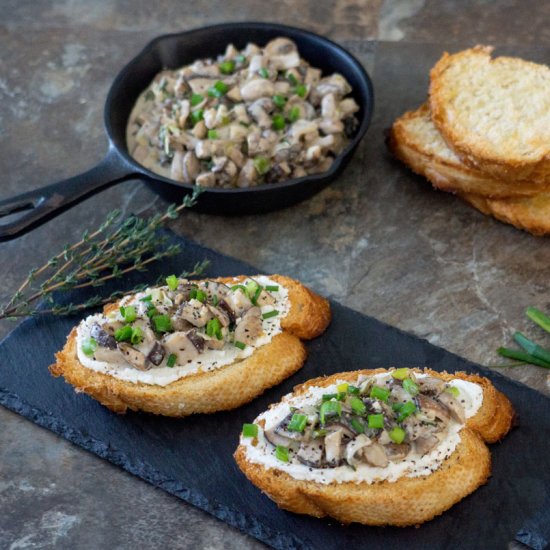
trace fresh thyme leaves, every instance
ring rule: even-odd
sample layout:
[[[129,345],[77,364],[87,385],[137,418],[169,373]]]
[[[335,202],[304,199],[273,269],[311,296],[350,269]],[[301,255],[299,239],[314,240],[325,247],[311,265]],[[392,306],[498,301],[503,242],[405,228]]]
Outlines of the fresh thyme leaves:
[[[513,337],[516,342],[522,349],[520,350],[502,347],[498,348],[497,353],[501,356],[516,360],[510,364],[498,365],[498,367],[504,367],[528,364],[536,365],[545,368],[550,369],[550,351],[529,339],[520,332],[515,332]],[[550,333],[550,318],[541,311],[533,307],[529,307],[526,311],[526,316],[546,331]]]
[[[96,295],[81,303],[59,304],[55,302],[54,293],[89,287],[100,287],[110,280],[121,278],[134,271],[145,271],[150,263],[178,254],[181,250],[178,245],[169,244],[167,237],[158,234],[157,230],[169,220],[177,218],[183,209],[194,206],[201,191],[197,186],[191,195],[186,196],[180,205],[170,205],[165,213],[146,218],[131,216],[122,221],[120,211],[111,212],[98,229],[92,232],[85,231],[78,243],[65,246],[62,251],[39,268],[32,269],[19,288],[4,306],[0,306],[0,319],[15,318],[49,313],[59,315],[66,315],[107,303],[128,294],[143,290],[146,285],[139,285],[127,293],[116,292],[106,297]],[[182,277],[201,275],[208,262],[203,262],[195,265],[193,269],[180,275]],[[38,300],[44,300],[47,306],[36,310],[35,305]]]

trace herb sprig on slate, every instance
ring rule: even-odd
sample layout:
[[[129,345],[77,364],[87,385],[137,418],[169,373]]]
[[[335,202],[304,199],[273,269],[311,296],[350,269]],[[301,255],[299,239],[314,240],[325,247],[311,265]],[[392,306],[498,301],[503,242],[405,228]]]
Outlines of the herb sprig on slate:
[[[66,315],[110,302],[124,295],[142,290],[148,285],[140,285],[127,292],[116,292],[107,296],[95,295],[81,303],[58,304],[54,296],[61,292],[91,287],[101,287],[110,280],[119,279],[134,271],[146,271],[148,264],[180,253],[179,245],[170,244],[167,237],[160,234],[156,231],[168,221],[177,218],[183,209],[191,207],[196,203],[201,190],[197,186],[191,195],[187,195],[180,205],[173,204],[162,214],[157,214],[149,218],[142,218],[131,216],[122,220],[120,211],[112,211],[98,229],[92,232],[85,231],[78,243],[65,245],[62,252],[53,257],[41,267],[32,269],[19,288],[6,304],[0,307],[0,319],[14,318],[46,314]],[[207,262],[203,262],[194,266],[192,270],[181,274],[181,278],[199,275],[205,270]],[[46,301],[46,307],[36,309],[36,303],[40,300]]]
[[[522,349],[512,349],[504,347],[498,348],[497,353],[501,356],[516,360],[515,362],[508,365],[498,365],[502,367],[509,366],[515,366],[525,364],[531,364],[550,369],[550,350],[545,348],[528,338],[520,332],[515,332],[513,336],[514,340]],[[525,315],[544,330],[550,333],[550,318],[541,311],[534,307],[528,307]]]

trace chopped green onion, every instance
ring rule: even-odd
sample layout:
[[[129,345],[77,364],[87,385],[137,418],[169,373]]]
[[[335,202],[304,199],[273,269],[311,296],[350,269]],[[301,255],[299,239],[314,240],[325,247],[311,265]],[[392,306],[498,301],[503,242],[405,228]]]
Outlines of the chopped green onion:
[[[255,281],[251,280],[246,283],[245,288],[247,294],[253,304],[257,306],[257,300],[262,290],[264,288]]]
[[[145,101],[150,101],[155,99],[155,95],[153,91],[151,90],[147,90],[144,97]]]
[[[272,118],[272,125],[273,129],[278,130],[282,130],[284,129],[286,124],[284,116],[280,114],[274,114]]]
[[[244,350],[246,346],[246,344],[242,342],[238,341],[235,341],[234,343],[235,347],[240,348],[238,349]]]
[[[321,424],[325,425],[326,418],[332,416],[341,416],[342,410],[342,406],[340,402],[330,400],[332,401],[327,401],[323,402],[321,406],[319,411]]]
[[[209,129],[207,133],[208,139],[216,139],[218,138],[218,134],[216,130],[214,129]]]
[[[137,327],[132,327],[132,332],[130,337],[130,341],[132,345],[136,345],[140,344],[143,340],[143,332],[141,328],[136,326]]]
[[[354,413],[361,415],[364,414],[366,410],[366,406],[360,398],[353,396],[350,401],[350,405]]]
[[[206,326],[206,334],[211,337],[215,337],[219,340],[223,339],[222,331],[222,327],[219,319],[216,318],[209,320]]]
[[[290,110],[288,114],[288,120],[291,122],[296,122],[300,117],[300,110],[298,106],[293,106]]]
[[[531,306],[527,308],[526,313],[527,317],[530,319],[546,331],[550,333],[550,318],[537,308]]]
[[[271,165],[269,161],[269,160],[264,157],[260,156],[258,156],[254,158],[253,163],[254,166],[259,175],[263,175],[267,173],[271,169]]]
[[[172,326],[171,321],[169,316],[164,314],[160,315],[156,315],[152,317],[152,321],[156,332],[160,333],[164,333],[172,331]]]
[[[167,367],[172,368],[175,366],[177,358],[176,354],[172,353],[173,354],[170,354],[167,360],[166,365]]]
[[[198,123],[199,121],[203,120],[204,113],[204,109],[199,109],[191,112],[190,117],[194,125]]]
[[[206,301],[207,297],[206,293],[199,289],[195,288],[190,290],[190,299],[195,299],[203,303]]]
[[[150,301],[152,300],[152,296],[151,295],[147,295],[144,297],[140,298],[140,301],[145,302]]]
[[[280,108],[283,108],[287,101],[287,100],[288,99],[281,95],[274,95],[272,98],[274,105]]]
[[[394,379],[401,380],[408,378],[409,374],[409,369],[407,368],[400,368],[393,370],[391,373],[391,375]]]
[[[454,386],[448,386],[445,391],[451,394],[455,397],[458,397],[460,393],[458,388]]]
[[[294,413],[287,427],[288,431],[297,432],[303,432],[306,426],[307,422],[307,416],[303,414]]]
[[[234,58],[236,62],[241,63],[243,63],[246,59],[244,55],[240,54],[239,54]]]
[[[93,356],[97,348],[97,341],[93,338],[89,337],[87,340],[83,340],[81,348],[83,353],[88,356]]]
[[[414,402],[410,401],[406,403],[405,403],[401,406],[399,410],[400,415],[399,413],[397,420],[400,423],[417,410],[417,408]]]
[[[127,323],[131,323],[136,320],[137,316],[137,312],[135,307],[133,306],[127,306],[125,307],[121,307],[121,313],[123,317]]]
[[[212,300],[214,306],[217,306],[219,302],[218,296],[217,295],[213,295]]]
[[[378,399],[385,402],[388,400],[390,394],[390,390],[388,389],[377,386],[373,386],[370,393],[370,397],[373,398]]]
[[[372,429],[380,429],[384,428],[384,415],[382,414],[372,414],[367,416],[367,419],[368,427]]]
[[[277,459],[283,462],[289,462],[289,451],[288,447],[281,445],[277,445],[276,448],[275,455]]]
[[[193,107],[199,104],[204,100],[204,96],[200,95],[202,94],[193,93],[191,97],[190,103],[192,107]]]
[[[338,392],[337,396],[337,400],[340,401],[345,401],[345,400],[347,396],[347,392]]]
[[[350,394],[355,395],[359,395],[360,393],[360,388],[352,385],[349,385],[347,391]]]
[[[337,399],[338,395],[339,394],[334,393],[332,394],[323,394],[322,397],[322,401],[329,401],[333,399]]]
[[[267,69],[265,68],[261,68],[258,70],[258,74],[263,78],[269,78],[269,73]]]
[[[356,418],[352,418],[350,422],[351,425],[355,432],[359,434],[363,433],[365,432],[365,428],[364,424],[360,420]]]
[[[255,424],[251,424],[245,423],[244,425],[243,423],[242,433],[243,437],[252,438],[256,438],[258,434],[258,426]]]
[[[276,292],[279,290],[279,286],[275,285],[267,285],[266,287],[265,285],[265,290],[271,292]]]
[[[273,310],[262,314],[262,319],[268,319],[277,316],[279,313],[279,311],[277,310]]]
[[[169,275],[171,276],[166,277],[166,283],[171,291],[175,291],[176,290],[179,283],[178,277],[174,275]]]
[[[307,94],[307,88],[305,85],[301,84],[302,85],[298,85],[295,90],[296,93],[299,97],[304,98]]]
[[[221,81],[217,81],[214,85],[209,88],[208,89],[208,95],[211,97],[220,98],[224,95],[226,94],[229,89],[228,85]]]
[[[126,325],[116,330],[115,331],[114,336],[116,341],[119,342],[123,342],[130,341],[132,334],[132,328],[130,325]]]
[[[536,357],[525,352],[520,350],[515,350],[501,347],[497,349],[497,353],[502,356],[505,357],[518,360],[527,363],[550,369],[550,363],[543,361]]]
[[[147,310],[146,315],[150,318],[154,316],[159,314],[159,312],[155,307],[151,305]]]
[[[231,287],[230,288],[231,291],[235,292],[235,291],[240,289],[241,290],[246,294],[247,294],[247,290],[245,286],[240,284],[236,284]]]
[[[321,437],[323,437],[327,435],[327,430],[323,429],[318,429],[320,430],[314,430],[312,433],[312,437],[315,439]]]
[[[419,388],[417,384],[410,379],[408,378],[404,380],[403,381],[403,387],[410,395],[414,396],[418,395],[419,391]]]
[[[293,73],[287,73],[287,78],[293,86],[296,86],[298,83],[298,81]]]
[[[220,72],[223,74],[230,74],[234,71],[235,67],[235,62],[230,60],[220,63],[219,66]]]
[[[406,433],[404,429],[398,426],[396,426],[389,432],[389,436],[392,441],[397,444],[401,444],[404,440],[406,435]]]
[[[550,351],[540,346],[534,342],[530,340],[522,334],[520,332],[516,332],[513,336],[514,340],[526,351],[531,355],[545,362],[550,364]]]
[[[347,393],[347,392],[349,385],[348,383],[342,383],[338,385],[337,386],[337,390],[339,393],[344,392],[342,393]]]

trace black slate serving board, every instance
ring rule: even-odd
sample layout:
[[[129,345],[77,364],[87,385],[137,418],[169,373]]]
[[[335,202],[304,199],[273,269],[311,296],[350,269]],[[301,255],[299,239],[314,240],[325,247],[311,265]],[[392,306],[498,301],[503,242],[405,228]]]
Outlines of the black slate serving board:
[[[536,548],[543,548],[550,543],[550,400],[534,391],[417,338],[333,302],[333,321],[325,335],[308,344],[309,357],[303,369],[279,386],[271,389],[251,403],[233,411],[180,419],[172,419],[133,413],[121,416],[112,413],[87,396],[77,393],[61,379],[53,379],[47,369],[71,328],[81,317],[27,319],[0,344],[0,403],[63,437],[276,548],[320,548],[327,550],[342,548],[502,548],[515,538]],[[357,525],[343,526],[334,521],[295,515],[281,510],[245,479],[236,466],[232,457],[241,427],[299,383],[313,377],[349,369],[423,365],[439,370],[476,372],[490,377],[498,388],[510,397],[520,417],[520,424],[502,443],[492,446],[493,476],[488,483],[442,516],[417,529],[375,528]],[[210,260],[208,275],[252,274],[257,272],[248,265],[173,236],[182,246],[182,253],[162,266],[164,274],[176,273],[205,258]],[[154,281],[161,273],[159,265],[124,281],[123,285]]]

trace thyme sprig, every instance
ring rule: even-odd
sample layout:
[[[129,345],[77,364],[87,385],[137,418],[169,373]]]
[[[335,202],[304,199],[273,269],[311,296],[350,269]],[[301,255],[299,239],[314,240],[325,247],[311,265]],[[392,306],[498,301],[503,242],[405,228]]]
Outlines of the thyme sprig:
[[[191,195],[187,195],[179,205],[171,204],[164,213],[147,218],[132,216],[122,220],[122,213],[118,210],[111,212],[97,230],[91,232],[85,231],[80,240],[74,244],[64,246],[63,250],[39,268],[32,269],[21,285],[6,304],[0,307],[0,319],[14,318],[46,314],[66,315],[107,303],[124,295],[142,290],[147,285],[140,285],[125,293],[115,292],[107,296],[95,295],[80,303],[58,304],[55,297],[57,293],[90,287],[99,287],[111,280],[121,278],[134,271],[145,271],[148,265],[156,261],[178,254],[181,246],[169,243],[167,238],[156,231],[168,221],[177,218],[183,209],[194,206],[201,191],[197,186]],[[200,275],[206,267],[206,261],[195,265],[192,270],[180,274],[181,278]],[[46,306],[37,308],[35,303],[39,300],[45,301]]]

